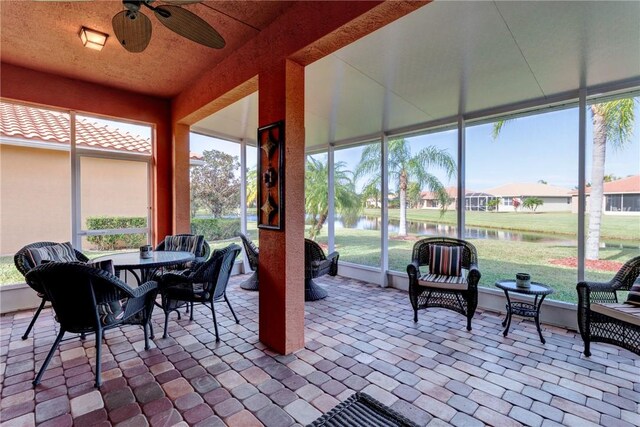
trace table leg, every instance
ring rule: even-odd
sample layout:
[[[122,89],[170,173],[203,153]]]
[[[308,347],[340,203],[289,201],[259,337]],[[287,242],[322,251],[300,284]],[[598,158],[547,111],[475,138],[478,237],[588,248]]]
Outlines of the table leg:
[[[536,304],[536,308],[535,321],[536,326],[540,339],[543,344],[547,344],[541,332],[541,329],[539,319],[540,310],[542,303],[545,298],[545,294],[544,296],[543,294],[539,302],[539,303]],[[536,295],[536,299],[537,301],[537,297]]]
[[[507,337],[511,322],[512,315],[512,311],[511,304],[508,291],[504,290],[507,301],[506,307],[507,311],[507,316],[503,324],[504,327],[506,323],[506,325],[505,329],[502,336]]]

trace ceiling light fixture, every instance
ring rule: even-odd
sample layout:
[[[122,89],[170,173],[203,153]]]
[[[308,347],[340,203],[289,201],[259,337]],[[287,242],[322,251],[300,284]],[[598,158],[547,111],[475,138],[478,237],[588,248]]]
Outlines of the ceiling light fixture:
[[[100,51],[104,46],[109,35],[95,30],[93,30],[82,26],[79,33],[79,36],[84,46],[88,48]]]

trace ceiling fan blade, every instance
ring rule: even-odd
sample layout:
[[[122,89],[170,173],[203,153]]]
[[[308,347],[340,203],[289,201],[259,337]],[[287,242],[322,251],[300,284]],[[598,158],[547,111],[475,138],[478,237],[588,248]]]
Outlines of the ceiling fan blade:
[[[159,21],[171,30],[184,37],[201,44],[209,47],[219,49],[223,48],[226,44],[222,36],[205,21],[193,13],[178,6],[165,5],[154,8],[154,12]]]
[[[203,0],[164,0],[162,1],[169,4],[178,5],[183,5],[199,3]]]
[[[151,38],[152,30],[150,18],[140,12],[133,12],[126,10],[116,14],[112,20],[113,29],[116,36],[121,45],[129,52],[136,53],[144,51],[148,45]]]

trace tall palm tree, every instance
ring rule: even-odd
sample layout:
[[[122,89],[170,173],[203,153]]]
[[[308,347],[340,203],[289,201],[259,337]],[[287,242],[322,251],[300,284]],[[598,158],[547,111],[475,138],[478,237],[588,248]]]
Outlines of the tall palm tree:
[[[327,219],[329,210],[328,201],[329,194],[328,179],[329,170],[326,157],[321,160],[309,156],[307,158],[305,178],[305,206],[306,214],[311,216],[312,225],[309,231],[309,238],[314,239],[318,235]],[[334,202],[336,212],[344,216],[352,217],[360,214],[362,207],[360,199],[356,191],[352,172],[346,169],[346,162],[334,162]]]
[[[406,228],[406,209],[409,180],[414,181],[422,188],[426,188],[436,194],[441,206],[441,213],[445,212],[447,208],[449,197],[442,182],[432,173],[436,169],[443,170],[449,179],[455,175],[456,164],[452,156],[445,150],[430,146],[424,148],[412,156],[410,143],[403,138],[389,141],[388,154],[388,175],[390,183],[396,183],[399,191],[400,221],[398,236],[403,237],[407,235]],[[370,144],[363,150],[360,161],[355,172],[357,177],[367,177],[371,183],[380,177],[381,153],[381,144]]]
[[[593,144],[590,199],[589,210],[589,223],[586,247],[586,259],[595,260],[599,259],[599,249],[603,199],[603,190],[605,179],[604,171],[605,165],[607,141],[615,148],[622,148],[632,137],[635,118],[634,111],[634,98],[627,98],[599,104],[593,104],[590,108],[592,114],[593,132]]]
[[[635,119],[634,108],[635,99],[631,98],[624,99],[591,105],[590,109],[592,114],[593,132],[593,144],[589,215],[589,223],[585,258],[591,260],[597,260],[599,256],[599,248],[603,198],[603,190],[605,179],[604,171],[606,156],[606,146],[609,141],[614,148],[622,148],[632,136]],[[505,124],[511,120],[502,120],[493,124],[492,138],[497,138]]]

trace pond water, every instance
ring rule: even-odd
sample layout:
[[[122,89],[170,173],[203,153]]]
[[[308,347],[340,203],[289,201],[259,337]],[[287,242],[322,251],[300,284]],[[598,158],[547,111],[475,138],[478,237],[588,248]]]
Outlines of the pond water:
[[[515,241],[545,243],[553,243],[566,246],[577,246],[577,241],[574,237],[540,233],[520,232],[516,231],[477,227],[465,227],[465,236],[470,239],[485,239]],[[457,229],[455,225],[444,224],[422,221],[407,221],[407,233],[421,236],[432,236],[457,237]],[[335,221],[335,229],[345,228],[365,230],[380,230],[381,226],[381,218],[374,216],[361,216],[355,223],[344,225],[340,219]],[[605,247],[613,247],[637,249],[639,247],[637,243],[616,241],[603,241]],[[390,234],[397,233],[399,228],[399,220],[390,219],[388,230]]]

